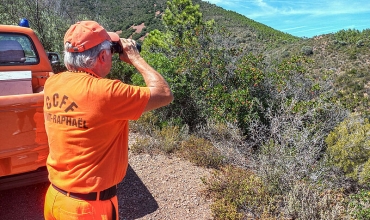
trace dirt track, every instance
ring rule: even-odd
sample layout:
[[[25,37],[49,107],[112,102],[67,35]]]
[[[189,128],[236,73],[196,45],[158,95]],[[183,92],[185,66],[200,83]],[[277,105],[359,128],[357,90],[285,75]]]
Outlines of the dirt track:
[[[130,155],[130,166],[127,174],[125,178],[119,185],[118,191],[120,219],[195,219],[199,220],[208,219],[212,219],[209,206],[211,201],[206,200],[200,193],[204,187],[201,182],[200,178],[209,175],[209,171],[205,169],[194,166],[188,162],[178,158],[170,158],[166,156],[160,155],[151,156],[147,155]],[[0,191],[0,220],[43,220],[43,210],[44,196],[49,183],[43,183],[4,191]]]

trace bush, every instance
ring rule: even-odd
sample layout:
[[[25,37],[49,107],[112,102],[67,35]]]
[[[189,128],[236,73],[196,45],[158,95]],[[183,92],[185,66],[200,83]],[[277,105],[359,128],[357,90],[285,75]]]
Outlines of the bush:
[[[363,183],[367,184],[368,187],[370,187],[370,159],[363,165],[362,171],[359,175],[360,182]]]
[[[288,51],[283,51],[281,56],[282,58],[286,58],[290,56],[290,52]]]
[[[314,54],[313,53],[313,48],[310,46],[303,46],[301,49],[302,54],[303,54],[307,56]]]
[[[257,219],[266,213],[263,213],[268,210],[268,204],[270,198],[265,185],[263,181],[252,172],[232,166],[227,166],[222,169],[217,171],[214,171],[212,176],[204,181],[210,194],[214,200],[211,208],[214,214],[215,219],[248,219]]]
[[[134,153],[153,153],[154,143],[153,145],[153,140],[149,137],[139,137],[141,138],[137,138],[134,143],[130,146],[130,150]]]
[[[350,215],[356,219],[361,220],[370,219],[370,191],[366,190],[361,190],[359,193],[351,195],[350,198],[351,199],[349,204],[350,214]]]
[[[357,47],[361,47],[364,46],[364,40],[360,40],[358,41],[357,41],[356,45]]]
[[[246,142],[241,130],[236,124],[228,123],[223,123],[217,122],[213,120],[208,120],[206,124],[198,127],[196,132],[198,136],[210,141],[221,153],[224,157],[225,163],[230,164],[241,167],[246,167],[248,165],[246,157],[247,153],[246,153],[248,146],[248,142]],[[241,149],[245,149],[245,153],[241,153]]]
[[[162,125],[162,128],[154,124],[158,118],[153,116],[153,112],[149,114],[145,114],[142,116],[142,120],[138,120],[138,122],[134,123],[132,127],[132,131],[139,130],[142,135],[138,138],[134,142],[131,147],[131,150],[136,153],[163,153],[168,154],[175,153],[175,151],[179,149],[181,140],[184,140],[188,133],[187,127],[185,126],[181,128],[177,126],[175,126],[170,123],[166,125]],[[147,127],[144,125],[148,125]]]
[[[362,184],[368,184],[370,180],[370,165],[369,167],[370,161],[370,123],[368,119],[364,119],[360,116],[353,115],[342,122],[329,134],[325,141],[328,146],[327,150],[333,163],[340,168],[350,177]]]
[[[198,137],[192,135],[188,140],[182,142],[180,151],[180,155],[187,159],[191,162],[197,164],[195,165],[211,168],[219,168],[223,163],[224,158],[221,154],[219,150],[212,145],[212,143],[202,138],[198,138]]]
[[[152,134],[155,129],[157,128],[156,126],[158,125],[159,121],[158,117],[152,111],[144,113],[138,120],[137,120],[130,123],[130,129],[135,132],[140,132],[138,133],[149,135],[147,134]]]
[[[256,149],[255,160],[250,160],[255,163],[253,166],[256,171],[265,181],[269,183],[270,189],[273,194],[284,194],[290,191],[294,183],[305,178],[310,178],[313,182],[323,178],[323,171],[325,164],[320,161],[326,148],[324,141],[330,130],[332,130],[338,122],[343,120],[343,111],[331,104],[318,102],[314,103],[309,103],[305,106],[296,107],[302,103],[292,100],[285,103],[281,102],[279,108],[274,109],[268,109],[265,113],[265,118],[270,122],[266,125],[257,121],[251,124],[249,144],[253,144]]]
[[[338,91],[334,97],[344,106],[352,111],[356,112],[360,112],[369,115],[370,111],[370,103],[367,95],[368,93],[368,88],[369,88],[367,84],[370,80],[370,76],[367,70],[363,69],[351,69],[338,76],[336,80],[335,85],[338,89]]]
[[[345,202],[346,196],[342,191],[338,190],[331,190],[329,189],[323,190],[317,185],[310,185],[303,181],[298,181],[293,187],[291,191],[285,195],[281,204],[283,204],[282,211],[286,217],[289,217],[289,219],[298,219],[305,220],[318,219],[322,220],[343,219],[346,214],[346,209],[347,207]]]
[[[163,152],[167,153],[171,153],[175,152],[175,150],[179,148],[180,142],[182,140],[180,128],[177,126],[168,125],[159,130],[158,128],[155,132],[155,139],[158,140],[158,149],[159,149]]]
[[[355,51],[350,51],[349,54],[349,59],[352,60],[352,61],[357,59],[357,52]]]

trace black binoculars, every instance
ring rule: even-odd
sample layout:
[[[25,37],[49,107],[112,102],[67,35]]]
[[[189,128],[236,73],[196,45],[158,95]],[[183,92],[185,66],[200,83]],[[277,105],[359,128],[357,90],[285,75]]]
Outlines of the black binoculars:
[[[123,53],[123,49],[119,43],[120,42],[112,42],[112,44],[111,49],[112,53]],[[139,52],[141,52],[141,45],[138,43],[136,43],[136,47]]]

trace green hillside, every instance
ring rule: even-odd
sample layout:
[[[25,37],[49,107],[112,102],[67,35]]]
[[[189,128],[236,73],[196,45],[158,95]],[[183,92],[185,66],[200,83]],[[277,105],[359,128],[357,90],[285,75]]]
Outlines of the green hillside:
[[[261,23],[255,21],[235,12],[223,9],[222,8],[204,1],[196,0],[194,3],[201,5],[201,10],[205,19],[207,20],[214,19],[218,25],[225,27],[233,33],[230,37],[236,38],[238,43],[245,45],[254,45],[250,48],[256,47],[262,51],[267,48],[274,47],[285,44],[296,42],[299,38],[283,32],[274,29]]]
[[[55,24],[65,28],[79,20],[88,19],[97,21],[103,25],[110,31],[123,31],[121,37],[128,37],[132,35],[133,39],[138,39],[155,29],[164,30],[164,26],[161,17],[166,7],[166,0],[151,0],[135,1],[131,0],[123,2],[115,0],[104,0],[100,1],[92,0],[64,0],[66,1],[50,0],[45,6],[47,10],[43,12],[39,11],[30,11],[38,9],[35,3],[24,4],[22,0],[11,1],[5,0],[1,8],[4,12],[2,16],[7,17],[2,19],[2,23],[17,24],[20,18],[27,17],[37,30],[39,23],[40,13],[48,13],[53,14],[62,18],[62,23]],[[260,23],[254,21],[234,12],[227,11],[215,5],[202,1],[196,0],[193,4],[200,4],[204,20],[214,19],[218,25],[226,27],[232,33],[230,37],[237,38],[237,42],[241,44],[249,47],[256,51],[260,50],[264,50],[266,46],[278,45],[296,41],[298,38],[285,33],[280,32]],[[131,27],[143,24],[145,25],[145,29],[138,33]],[[25,5],[26,11],[20,6]],[[51,13],[58,9],[58,13]],[[13,13],[7,14],[10,10]]]

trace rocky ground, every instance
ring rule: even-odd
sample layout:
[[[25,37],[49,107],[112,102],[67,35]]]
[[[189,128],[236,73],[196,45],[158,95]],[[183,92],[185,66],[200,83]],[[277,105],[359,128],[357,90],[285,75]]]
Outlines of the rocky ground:
[[[160,155],[152,155],[144,154],[134,155],[130,154],[130,165],[126,177],[119,185],[118,193],[120,214],[120,219],[177,219],[175,220],[188,219],[201,220],[212,219],[210,207],[211,201],[203,196],[201,192],[205,189],[200,178],[210,175],[210,171],[193,165],[189,162],[179,158]],[[43,199],[49,183],[43,183],[4,191],[0,191],[0,219],[9,220],[16,219],[43,220]]]
[[[121,219],[190,219],[198,220],[207,219],[212,219],[210,208],[211,201],[206,199],[201,193],[204,188],[201,178],[209,175],[209,171],[203,168],[197,167],[188,162],[178,158],[157,155],[151,156],[146,154],[130,156],[130,163],[129,174],[119,186],[120,210],[120,215]],[[130,193],[125,192],[130,189]]]

